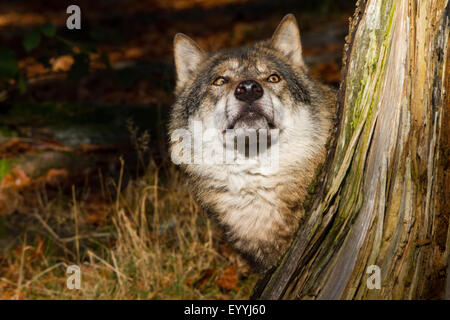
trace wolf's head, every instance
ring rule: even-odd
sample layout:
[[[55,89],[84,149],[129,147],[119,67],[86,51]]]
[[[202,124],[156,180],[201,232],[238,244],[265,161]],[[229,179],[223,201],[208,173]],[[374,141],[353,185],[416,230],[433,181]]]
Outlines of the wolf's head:
[[[311,80],[303,59],[299,28],[293,15],[289,14],[279,24],[271,39],[248,47],[209,53],[205,52],[190,38],[182,34],[176,34],[174,41],[174,53],[177,79],[176,88],[177,101],[174,105],[170,127],[171,131],[182,128],[193,131],[191,120],[196,120],[202,123],[202,130],[215,129],[219,133],[215,139],[223,144],[225,133],[230,131],[245,132],[249,130],[270,132],[274,128],[279,136],[277,143],[289,140],[296,140],[305,156],[314,148],[314,140],[318,141],[324,130],[321,115],[326,94],[321,87]],[[211,144],[207,147],[214,148],[220,144]]]

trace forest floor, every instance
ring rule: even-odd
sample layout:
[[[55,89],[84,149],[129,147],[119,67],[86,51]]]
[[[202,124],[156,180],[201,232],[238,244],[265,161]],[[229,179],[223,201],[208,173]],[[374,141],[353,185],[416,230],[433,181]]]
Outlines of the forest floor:
[[[109,1],[78,1],[82,11],[82,29],[77,31],[65,29],[67,15],[60,1],[19,1],[0,4],[0,49],[7,48],[17,57],[19,77],[0,89],[0,299],[247,299],[257,278],[242,259],[224,242],[220,230],[195,202],[180,172],[168,159],[166,131],[168,111],[174,100],[173,89],[172,38],[178,31],[188,34],[207,50],[246,45],[269,37],[284,14],[293,12],[299,21],[305,58],[313,76],[335,87],[339,84],[341,59],[348,21],[353,9],[350,1],[305,1],[301,5],[294,2],[223,0],[117,1],[113,7]],[[66,268],[71,265],[80,266],[82,276],[81,290],[68,290]],[[50,23],[56,34],[43,32],[38,36],[32,32]]]

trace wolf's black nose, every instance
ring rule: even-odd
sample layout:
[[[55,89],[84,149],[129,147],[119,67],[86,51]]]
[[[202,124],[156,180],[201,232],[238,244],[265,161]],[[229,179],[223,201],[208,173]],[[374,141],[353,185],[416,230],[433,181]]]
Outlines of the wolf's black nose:
[[[253,80],[246,80],[239,83],[240,84],[236,87],[235,94],[236,98],[239,100],[244,101],[248,103],[251,103],[262,97],[263,93],[263,89],[259,83]]]

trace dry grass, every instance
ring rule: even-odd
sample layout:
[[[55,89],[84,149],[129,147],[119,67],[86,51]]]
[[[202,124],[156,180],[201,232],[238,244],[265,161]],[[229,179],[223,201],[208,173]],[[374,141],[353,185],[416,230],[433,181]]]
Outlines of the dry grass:
[[[215,226],[197,205],[184,184],[180,173],[171,163],[161,167],[151,161],[144,176],[124,183],[124,161],[118,181],[101,181],[99,196],[92,201],[92,191],[80,191],[73,187],[72,197],[61,195],[54,197],[50,200],[45,188],[36,193],[37,203],[32,214],[20,215],[19,220],[24,220],[27,226],[16,238],[21,242],[0,256],[0,298],[5,299],[228,299],[248,299],[256,279],[239,257],[225,245],[221,244],[220,235]],[[80,266],[82,277],[80,290],[69,290],[66,286],[66,266],[74,264]]]

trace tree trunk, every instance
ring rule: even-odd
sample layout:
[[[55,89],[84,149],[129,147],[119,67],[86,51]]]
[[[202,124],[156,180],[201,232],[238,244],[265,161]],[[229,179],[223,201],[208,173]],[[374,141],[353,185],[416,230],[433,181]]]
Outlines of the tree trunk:
[[[307,220],[300,228],[290,249],[277,269],[267,274],[255,287],[253,298],[274,299],[444,299],[446,283],[447,265],[450,249],[449,208],[444,202],[450,198],[449,155],[449,94],[450,90],[448,52],[449,28],[449,0],[360,0],[350,24],[350,31],[344,51],[344,64],[338,100],[338,117],[336,130],[330,143],[331,149],[323,171],[317,178],[320,187],[307,205]],[[381,285],[379,289],[369,286],[375,273],[370,265],[379,266]]]

